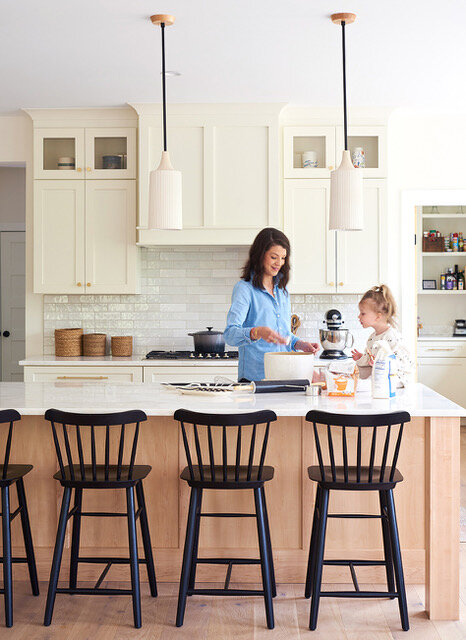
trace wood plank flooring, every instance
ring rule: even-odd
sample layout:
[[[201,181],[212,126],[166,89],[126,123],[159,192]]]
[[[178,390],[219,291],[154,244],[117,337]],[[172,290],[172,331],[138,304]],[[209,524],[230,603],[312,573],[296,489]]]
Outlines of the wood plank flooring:
[[[409,637],[425,640],[464,640],[466,636],[466,543],[461,549],[461,620],[457,622],[431,622],[424,612],[424,588],[419,585],[408,585],[407,592],[411,629],[408,635],[401,628],[397,602],[388,599],[372,600],[357,600],[325,598],[321,600],[318,628],[312,635],[308,628],[310,602],[303,597],[303,585],[278,585],[278,593],[274,605],[276,627],[273,632],[266,629],[264,605],[262,597],[234,598],[219,598],[195,596],[188,599],[184,626],[178,630],[174,625],[177,603],[178,584],[174,583],[159,584],[159,598],[151,599],[146,582],[142,587],[142,605],[143,627],[137,631],[132,624],[132,609],[130,596],[97,597],[57,595],[52,627],[46,628],[42,626],[47,584],[41,583],[41,596],[34,598],[27,582],[15,582],[14,599],[14,627],[10,629],[3,627],[3,600],[0,596],[0,637],[18,640],[136,640],[245,640],[314,638],[318,640],[398,640]],[[108,582],[106,586],[123,587],[122,583]],[[332,588],[351,588],[350,585],[332,585]],[[375,585],[367,584],[360,588],[375,589]]]

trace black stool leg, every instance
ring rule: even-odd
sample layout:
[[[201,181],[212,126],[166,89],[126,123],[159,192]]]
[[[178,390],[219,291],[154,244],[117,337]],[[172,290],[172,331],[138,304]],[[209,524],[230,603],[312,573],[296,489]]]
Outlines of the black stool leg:
[[[329,489],[322,488],[322,492],[320,504],[320,510],[319,523],[317,533],[315,557],[315,567],[313,573],[313,577],[312,594],[310,616],[310,629],[315,630],[317,623],[318,612],[320,597],[323,564],[325,541],[328,508],[329,494]]]
[[[9,487],[8,485],[1,488],[2,506],[2,522],[3,544],[3,569],[4,589],[5,623],[7,627],[12,627],[13,623],[13,605],[12,582],[12,566],[11,543],[10,511],[9,496]]]
[[[157,588],[155,570],[150,535],[145,501],[142,482],[142,480],[136,484],[136,492],[138,508],[141,509],[140,522],[145,557],[151,596],[156,598],[157,594]]]
[[[393,569],[393,563],[390,536],[390,531],[388,521],[388,516],[385,492],[383,491],[379,491],[380,508],[382,517],[381,519],[383,539],[384,554],[386,565],[386,572],[388,591],[395,592],[395,583]]]
[[[81,522],[82,500],[82,489],[75,488],[75,493],[74,506],[76,510],[73,517],[72,540],[70,562],[70,566],[69,587],[74,590],[77,586],[78,562]]]
[[[128,531],[129,539],[130,563],[131,574],[132,594],[134,624],[135,628],[141,628],[141,611],[140,588],[140,583],[138,557],[136,526],[134,504],[134,498],[133,487],[126,488],[127,508]]]
[[[275,573],[274,568],[272,548],[271,542],[269,522],[265,494],[265,488],[263,492],[264,520],[267,540],[267,545],[269,557],[270,571],[271,575],[272,593],[272,597],[275,598],[277,594],[276,587]]]
[[[16,483],[18,502],[21,509],[20,515],[21,519],[23,536],[29,572],[32,591],[34,596],[39,596],[39,589],[36,565],[31,531],[28,513],[27,504],[23,480],[21,477]]]
[[[196,562],[198,557],[199,540],[200,526],[200,516],[202,505],[202,489],[199,489],[198,501],[197,503],[196,514],[195,535],[193,549],[193,554],[191,563],[190,576],[188,590],[194,589],[195,583],[195,579],[197,566]]]
[[[395,508],[392,489],[386,492],[386,498],[392,548],[394,567],[397,589],[401,622],[403,631],[409,631],[409,623],[403,571],[398,531]]]
[[[199,496],[200,490],[192,486],[191,492],[186,534],[181,575],[180,580],[179,594],[176,621],[176,626],[179,627],[183,625],[190,576],[195,538],[197,505],[199,500]]]
[[[65,486],[62,500],[62,504],[54,552],[50,576],[47,599],[44,620],[44,625],[48,627],[51,623],[60,569],[61,562],[68,515],[71,496],[71,488]]]
[[[312,579],[315,563],[315,551],[316,537],[318,528],[319,516],[319,506],[321,491],[319,485],[317,488],[315,500],[315,505],[313,517],[311,537],[310,541],[308,562],[306,579],[305,590],[305,598],[310,598],[312,593]]]
[[[261,561],[262,577],[267,624],[268,629],[274,629],[274,621],[271,577],[270,562],[267,543],[267,538],[265,525],[264,506],[264,489],[262,487],[254,489],[254,493],[258,534]]]

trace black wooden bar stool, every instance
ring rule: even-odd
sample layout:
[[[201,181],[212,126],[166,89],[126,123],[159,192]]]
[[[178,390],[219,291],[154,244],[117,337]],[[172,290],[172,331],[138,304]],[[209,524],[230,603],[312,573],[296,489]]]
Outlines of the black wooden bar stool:
[[[1,558],[3,565],[3,579],[4,585],[0,592],[4,594],[5,614],[5,623],[7,627],[12,627],[13,621],[12,563],[27,563],[33,595],[39,595],[39,590],[36,566],[25,492],[23,477],[31,471],[34,466],[25,464],[9,464],[14,423],[22,419],[20,415],[16,410],[1,410],[0,415],[0,425],[7,425],[5,450],[3,464],[0,465],[0,482],[2,505],[1,515],[2,519],[3,554]],[[11,544],[11,521],[20,513],[26,557],[12,557]],[[18,508],[11,513],[10,504],[10,486],[16,484],[18,503]]]
[[[264,595],[267,624],[268,628],[274,628],[274,620],[272,599],[276,594],[271,543],[264,488],[265,483],[273,478],[274,467],[264,466],[270,423],[277,419],[276,414],[267,410],[243,414],[206,414],[180,409],[175,412],[174,418],[180,422],[188,465],[179,476],[191,487],[190,502],[180,584],[176,626],[182,626],[185,612],[187,596],[195,594],[233,596]],[[260,559],[238,558],[198,558],[200,521],[202,517],[256,517],[260,555]],[[202,492],[209,489],[224,489],[231,490],[250,489],[254,491],[255,513],[224,512],[220,513],[201,513]],[[261,564],[263,590],[230,589],[229,584],[233,564]],[[228,566],[223,589],[195,589],[196,566],[202,564],[223,564]],[[227,434],[233,430],[234,436],[230,442]],[[216,464],[214,451],[219,452]],[[194,446],[191,452],[193,438]]]
[[[44,626],[51,624],[56,593],[119,595],[132,595],[134,623],[136,628],[141,628],[141,615],[139,563],[146,564],[151,595],[157,597],[156,579],[142,481],[150,473],[150,465],[135,465],[140,423],[148,418],[143,411],[136,410],[107,414],[78,414],[50,409],[45,414],[45,418],[50,421],[60,469],[54,476],[64,488],[61,510],[51,571],[44,621]],[[109,517],[127,517],[130,558],[110,557],[79,557],[81,518],[86,516]],[[127,512],[82,512],[83,489],[125,489]],[[112,564],[129,564],[131,573],[131,589],[112,589],[100,587]],[[67,522],[72,516],[73,520],[69,583],[69,588],[57,588]],[[77,588],[78,563],[106,564],[105,568],[93,588]],[[136,524],[138,517],[140,521],[145,558],[138,559]],[[74,488],[74,507],[70,510],[71,492]],[[135,513],[134,488],[136,492],[138,508]],[[103,451],[99,451],[99,445],[103,445]],[[64,463],[65,454],[68,465]]]
[[[309,411],[305,419],[313,425],[317,455],[319,464],[308,468],[309,478],[318,483],[311,536],[305,591],[305,598],[312,596],[310,616],[310,630],[316,629],[320,597],[383,597],[398,598],[402,627],[404,631],[409,630],[409,623],[401,555],[393,493],[393,488],[404,478],[396,468],[401,442],[404,424],[411,420],[408,412],[398,412],[382,414],[350,415],[335,414],[319,411]],[[377,561],[361,560],[324,560],[324,552],[327,518],[381,518],[384,553],[384,560]],[[379,491],[380,514],[328,514],[329,490],[364,491]],[[355,591],[321,591],[323,565],[349,566]],[[388,591],[360,591],[354,566],[385,565]],[[318,425],[322,425],[325,434],[320,438]],[[356,444],[351,439],[350,432],[356,436]],[[363,463],[363,458],[367,458],[367,465]],[[381,436],[377,442],[378,431]]]

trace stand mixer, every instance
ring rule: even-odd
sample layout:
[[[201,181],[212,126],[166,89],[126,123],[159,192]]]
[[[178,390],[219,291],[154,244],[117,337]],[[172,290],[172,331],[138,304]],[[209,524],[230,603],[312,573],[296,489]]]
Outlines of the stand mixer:
[[[321,359],[345,359],[349,357],[343,352],[345,348],[351,348],[354,343],[353,335],[346,329],[342,329],[341,326],[344,322],[341,314],[337,309],[332,309],[326,312],[323,323],[327,325],[327,329],[319,329],[319,336],[321,344],[324,350],[320,356]]]

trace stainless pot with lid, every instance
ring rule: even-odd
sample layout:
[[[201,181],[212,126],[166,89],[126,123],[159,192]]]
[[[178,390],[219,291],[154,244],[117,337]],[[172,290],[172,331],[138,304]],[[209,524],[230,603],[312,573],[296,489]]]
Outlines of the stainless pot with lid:
[[[205,354],[210,353],[218,353],[223,355],[225,351],[225,343],[223,335],[223,332],[217,331],[212,331],[213,327],[207,327],[207,330],[199,331],[187,334],[193,337],[194,341],[194,349],[195,353],[201,353]]]

